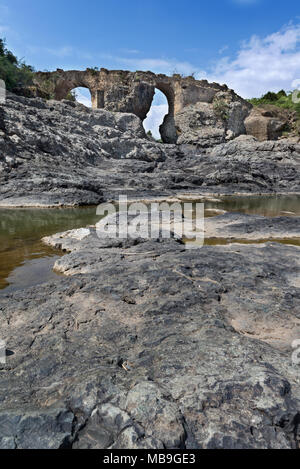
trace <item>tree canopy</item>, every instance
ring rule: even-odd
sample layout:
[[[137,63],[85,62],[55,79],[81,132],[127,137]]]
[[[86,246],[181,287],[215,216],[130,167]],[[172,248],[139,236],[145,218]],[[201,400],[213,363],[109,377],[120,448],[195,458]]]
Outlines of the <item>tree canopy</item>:
[[[6,45],[5,40],[0,38],[0,79],[4,80],[6,85],[7,90],[12,91],[16,91],[22,87],[27,86],[31,84],[34,71],[33,67],[26,64],[23,60],[19,60],[11,51],[7,49]]]

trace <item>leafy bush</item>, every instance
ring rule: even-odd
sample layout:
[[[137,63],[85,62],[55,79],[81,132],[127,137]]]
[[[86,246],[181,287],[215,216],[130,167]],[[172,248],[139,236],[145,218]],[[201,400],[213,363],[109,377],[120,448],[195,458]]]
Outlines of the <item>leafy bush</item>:
[[[75,102],[77,101],[77,95],[76,90],[71,90],[73,91],[68,92],[67,96],[64,98],[70,101]]]
[[[16,90],[29,85],[32,84],[32,80],[34,71],[33,67],[27,65],[22,61],[17,59],[12,52],[7,49],[4,39],[0,39],[0,79],[5,81],[7,90],[12,91],[16,91]]]

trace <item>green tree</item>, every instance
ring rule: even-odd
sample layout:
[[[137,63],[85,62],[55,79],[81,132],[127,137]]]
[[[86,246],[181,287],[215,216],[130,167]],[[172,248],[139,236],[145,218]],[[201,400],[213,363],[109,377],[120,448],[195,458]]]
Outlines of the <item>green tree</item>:
[[[34,71],[33,67],[26,65],[24,61],[20,60],[10,51],[6,48],[6,44],[4,39],[0,39],[0,79],[5,81],[7,90],[15,92],[19,89],[27,86],[32,84],[32,80]]]
[[[73,90],[69,92],[68,93],[65,99],[69,100],[73,102],[76,102],[77,98],[77,95],[76,90]]]

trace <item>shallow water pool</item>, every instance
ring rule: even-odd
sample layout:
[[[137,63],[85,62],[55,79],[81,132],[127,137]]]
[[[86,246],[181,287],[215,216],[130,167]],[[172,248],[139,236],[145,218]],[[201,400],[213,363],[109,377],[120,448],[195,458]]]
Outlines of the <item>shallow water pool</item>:
[[[53,278],[57,278],[57,274],[53,272],[53,266],[56,260],[62,253],[43,244],[40,238],[60,232],[96,224],[100,217],[96,215],[96,207],[82,207],[80,208],[46,209],[0,209],[0,293],[8,293],[14,290],[40,284]],[[197,201],[205,202],[205,217],[215,216],[224,212],[236,212],[261,215],[269,217],[284,216],[300,216],[300,196],[295,195],[285,196],[230,196],[215,198],[197,199]],[[205,241],[206,245],[228,244],[226,239],[210,238]],[[284,243],[300,245],[300,241],[278,240]],[[241,239],[236,239],[239,243],[248,242]]]

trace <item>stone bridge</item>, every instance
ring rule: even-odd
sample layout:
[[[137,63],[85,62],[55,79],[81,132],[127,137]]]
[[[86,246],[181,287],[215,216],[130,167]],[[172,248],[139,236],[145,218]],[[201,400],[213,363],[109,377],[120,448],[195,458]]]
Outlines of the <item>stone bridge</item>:
[[[99,69],[87,69],[83,71],[65,71],[59,68],[54,72],[36,72],[35,77],[35,83],[40,90],[49,97],[58,100],[64,99],[72,89],[79,87],[88,88],[91,94],[93,108],[119,112],[135,113],[143,122],[150,109],[156,88],[165,94],[169,107],[169,111],[160,127],[160,131],[163,141],[167,143],[176,143],[182,131],[176,120],[186,108],[196,104],[201,107],[201,103],[213,105],[217,96],[221,97],[225,104],[229,106],[234,102],[246,103],[225,85],[220,85],[216,83],[209,83],[205,80],[198,81],[192,77],[182,77],[176,74],[170,77],[163,74],[157,74],[141,71],[134,72],[118,70],[109,70],[103,68]],[[242,116],[242,122],[248,114],[249,105],[244,106],[245,110]],[[234,135],[244,133],[243,128],[234,133]],[[223,119],[222,116],[215,116]]]

